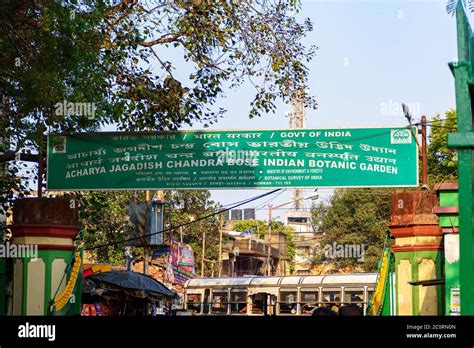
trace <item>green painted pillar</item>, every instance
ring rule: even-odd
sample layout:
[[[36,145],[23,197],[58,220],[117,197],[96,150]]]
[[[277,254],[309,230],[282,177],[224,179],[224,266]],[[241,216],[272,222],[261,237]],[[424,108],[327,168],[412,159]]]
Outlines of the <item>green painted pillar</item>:
[[[459,231],[459,219],[458,215],[459,209],[459,204],[458,183],[443,183],[435,186],[439,199],[439,206],[435,207],[434,211],[439,217],[439,222],[444,238],[444,247],[445,263],[444,270],[446,297],[446,302],[445,315],[460,315],[460,264],[459,260],[460,256]]]
[[[438,279],[442,277],[443,257],[442,234],[438,224],[438,218],[433,212],[437,199],[435,194],[431,192],[411,191],[413,192],[397,192],[392,194],[391,203],[391,220],[389,226],[391,235],[396,239],[392,248],[395,258],[395,305],[397,315],[441,315],[444,311],[444,290],[441,285],[429,286],[412,285],[413,282],[425,281]]]
[[[473,188],[473,161],[474,135],[472,127],[472,116],[471,91],[473,79],[473,69],[474,53],[474,42],[470,25],[461,1],[458,1],[456,12],[458,53],[458,61],[450,64],[455,80],[457,119],[458,128],[456,133],[448,134],[448,146],[456,148],[458,153],[459,207],[459,231],[460,253],[459,265],[460,269],[461,301],[461,315],[474,315],[474,264],[473,221],[472,217],[474,213]]]
[[[77,203],[72,200],[61,198],[29,198],[16,200],[13,209],[13,223],[11,227],[13,244],[24,247],[36,248],[37,252],[29,256],[15,259],[13,267],[13,315],[48,315],[50,311],[50,304],[55,295],[59,295],[66,286],[69,276],[70,270],[68,266],[74,256],[76,248],[75,241],[79,229],[77,225],[78,217]],[[79,274],[74,295],[69,297],[68,302],[64,308],[54,313],[56,315],[65,315],[80,314],[80,307],[81,297],[78,291],[82,278]]]

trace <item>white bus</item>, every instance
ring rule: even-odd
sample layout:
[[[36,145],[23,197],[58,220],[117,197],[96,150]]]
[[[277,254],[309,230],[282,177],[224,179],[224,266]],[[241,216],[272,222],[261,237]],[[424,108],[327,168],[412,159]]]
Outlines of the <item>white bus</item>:
[[[253,277],[205,278],[199,278],[188,280],[185,284],[185,295],[184,302],[185,310],[189,311],[196,315],[285,315],[289,316],[310,315],[314,308],[333,305],[342,306],[350,304],[355,304],[361,307],[365,316],[368,302],[374,290],[377,279],[377,273],[359,273],[355,274],[337,274],[321,276],[287,276]]]

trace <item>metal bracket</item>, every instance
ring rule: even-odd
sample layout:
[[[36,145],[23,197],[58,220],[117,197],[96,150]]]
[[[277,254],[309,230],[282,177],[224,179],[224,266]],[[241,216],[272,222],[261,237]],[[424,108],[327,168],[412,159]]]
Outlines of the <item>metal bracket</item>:
[[[457,148],[473,148],[474,150],[474,132],[459,132],[455,133],[449,133],[448,136],[448,147]]]

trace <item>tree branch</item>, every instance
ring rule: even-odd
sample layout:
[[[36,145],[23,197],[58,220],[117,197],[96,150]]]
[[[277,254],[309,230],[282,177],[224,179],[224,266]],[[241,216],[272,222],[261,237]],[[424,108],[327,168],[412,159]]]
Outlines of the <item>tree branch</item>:
[[[182,35],[183,34],[178,34],[171,37],[166,37],[162,38],[147,42],[145,42],[139,43],[143,46],[146,47],[151,47],[158,44],[169,43],[175,42],[179,41],[179,40]]]
[[[7,151],[1,154],[0,155],[0,163],[8,162],[9,161],[15,160],[17,154],[13,151]],[[39,155],[35,154],[21,153],[20,156],[20,160],[23,161],[32,162],[36,162],[36,164],[39,160]]]

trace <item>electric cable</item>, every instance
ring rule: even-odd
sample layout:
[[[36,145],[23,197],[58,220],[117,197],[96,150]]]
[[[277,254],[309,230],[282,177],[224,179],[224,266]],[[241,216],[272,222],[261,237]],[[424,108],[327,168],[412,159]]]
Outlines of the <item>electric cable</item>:
[[[256,196],[242,202],[236,204],[228,208],[222,209],[214,213],[210,214],[200,217],[193,221],[183,224],[165,229],[161,231],[156,232],[147,234],[139,237],[130,238],[123,240],[84,248],[84,250],[91,250],[109,246],[114,245],[125,243],[130,241],[137,240],[150,236],[157,234],[160,234],[187,226],[220,214],[224,212],[232,209],[267,196],[277,192],[282,189],[276,189],[270,192]]]

